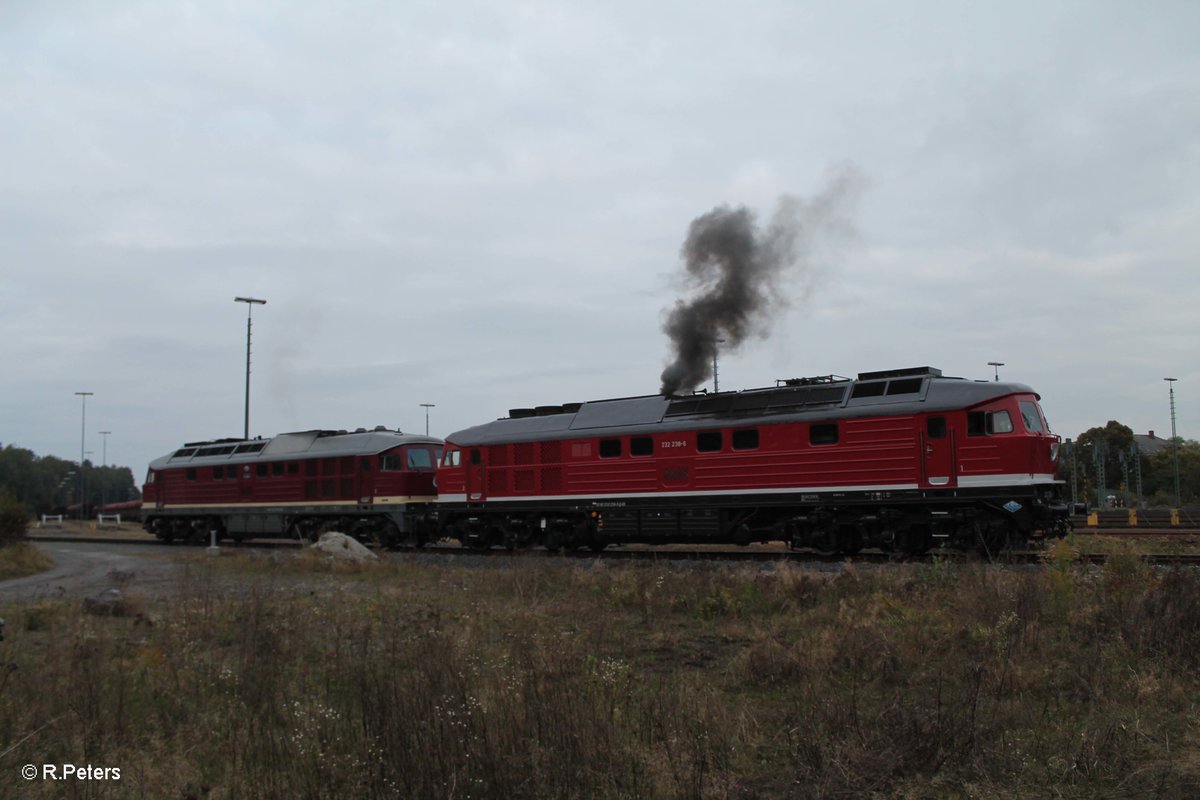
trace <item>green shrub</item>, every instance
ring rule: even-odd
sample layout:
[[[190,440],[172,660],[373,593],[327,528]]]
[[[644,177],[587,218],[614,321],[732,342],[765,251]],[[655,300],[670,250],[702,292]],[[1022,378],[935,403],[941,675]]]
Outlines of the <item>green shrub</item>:
[[[23,540],[25,538],[30,516],[28,510],[16,500],[6,495],[0,495],[0,546]]]

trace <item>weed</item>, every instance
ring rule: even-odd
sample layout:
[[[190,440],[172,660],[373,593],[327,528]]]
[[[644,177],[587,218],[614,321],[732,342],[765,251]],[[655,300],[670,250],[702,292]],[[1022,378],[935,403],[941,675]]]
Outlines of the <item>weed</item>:
[[[54,561],[35,545],[28,542],[18,541],[0,547],[0,580],[6,580],[24,577],[48,570],[54,566]]]
[[[597,569],[525,564],[474,570],[397,560],[349,569],[312,560],[242,555],[189,561],[173,598],[138,600],[152,626],[133,618],[84,616],[74,602],[0,610],[12,621],[0,677],[0,769],[39,761],[121,764],[122,786],[140,796],[335,797],[848,797],[1195,796],[1200,755],[1191,701],[1200,691],[1200,578],[1188,571],[1155,572],[1131,560],[1093,578],[1054,554],[1041,571],[1009,571],[944,563],[884,570],[848,569],[834,576],[791,567],[773,571],[625,566]],[[36,783],[21,787],[34,797],[54,797],[58,786]]]

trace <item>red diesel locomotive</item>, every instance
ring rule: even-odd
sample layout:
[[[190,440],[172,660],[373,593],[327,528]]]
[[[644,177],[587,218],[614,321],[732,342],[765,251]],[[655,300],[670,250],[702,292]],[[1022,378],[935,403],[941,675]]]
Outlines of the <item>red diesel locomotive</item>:
[[[670,543],[782,541],[791,546],[852,554],[864,546],[919,554],[938,543],[997,550],[1026,539],[1065,533],[1067,511],[1055,473],[1059,438],[1050,433],[1034,390],[1022,384],[945,378],[938,369],[921,368],[859,374],[856,380],[831,376],[785,381],[772,388],[687,396],[646,396],[511,411],[508,417],[449,435],[437,475],[439,530],[471,546],[589,546],[598,549],[610,543]]]
[[[311,431],[282,434],[269,439],[228,439],[188,444],[150,464],[142,497],[143,527],[165,541],[182,540],[205,544],[212,533],[239,538],[285,535],[307,541],[323,531],[334,529],[389,546],[405,541],[424,542],[428,506],[435,500],[434,477],[442,446],[442,440],[379,428],[369,431]]]

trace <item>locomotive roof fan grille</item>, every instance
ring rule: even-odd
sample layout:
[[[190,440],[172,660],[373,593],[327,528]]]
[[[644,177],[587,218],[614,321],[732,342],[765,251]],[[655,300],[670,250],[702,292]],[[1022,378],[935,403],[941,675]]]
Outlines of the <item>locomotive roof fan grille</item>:
[[[927,366],[922,367],[904,368],[901,369],[859,373],[858,380],[863,381],[876,380],[901,377],[942,377],[943,373],[940,369],[934,368]]]

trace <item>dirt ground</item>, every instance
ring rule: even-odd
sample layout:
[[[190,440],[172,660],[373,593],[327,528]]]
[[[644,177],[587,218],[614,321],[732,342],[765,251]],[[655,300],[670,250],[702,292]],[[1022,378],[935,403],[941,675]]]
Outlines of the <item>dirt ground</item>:
[[[23,578],[0,582],[0,604],[36,602],[48,599],[64,599],[88,596],[110,588],[135,588],[144,595],[169,592],[179,568],[175,559],[160,546],[149,543],[145,546],[108,544],[88,542],[37,542],[37,546],[55,560],[55,565],[51,570]]]

